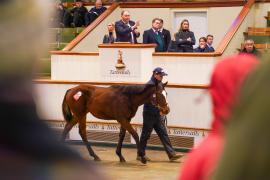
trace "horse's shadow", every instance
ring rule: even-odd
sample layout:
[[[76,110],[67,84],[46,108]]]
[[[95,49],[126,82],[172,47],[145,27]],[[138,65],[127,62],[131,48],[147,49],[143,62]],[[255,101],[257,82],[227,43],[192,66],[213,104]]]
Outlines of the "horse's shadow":
[[[146,166],[146,164],[142,164],[141,162],[134,160],[132,161],[122,162],[111,160],[102,160],[104,161],[100,161],[96,163],[102,166],[114,167],[129,168],[135,168],[141,166]]]

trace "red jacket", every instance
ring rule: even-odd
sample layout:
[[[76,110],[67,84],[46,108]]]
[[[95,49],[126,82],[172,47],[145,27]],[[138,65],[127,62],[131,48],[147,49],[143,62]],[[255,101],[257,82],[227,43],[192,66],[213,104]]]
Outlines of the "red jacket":
[[[226,58],[218,63],[217,63],[212,74],[209,90],[210,94],[212,98],[213,109],[213,116],[212,127],[211,131],[208,135],[197,148],[193,149],[188,155],[186,160],[183,165],[180,175],[179,179],[184,180],[206,180],[211,179],[211,176],[216,166],[223,149],[224,139],[224,125],[229,118],[232,107],[237,103],[239,92],[243,82],[246,77],[251,71],[259,62],[255,57],[247,55],[242,54]]]

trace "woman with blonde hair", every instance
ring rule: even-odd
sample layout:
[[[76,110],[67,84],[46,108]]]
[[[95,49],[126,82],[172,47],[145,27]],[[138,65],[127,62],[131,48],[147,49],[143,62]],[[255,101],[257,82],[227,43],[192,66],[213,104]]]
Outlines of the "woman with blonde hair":
[[[178,52],[193,52],[193,45],[195,45],[196,40],[193,32],[189,30],[189,21],[186,19],[185,19],[181,22],[180,27],[178,33],[176,35],[176,44],[177,44],[179,48],[178,47]]]
[[[103,43],[110,43],[108,44],[113,43],[115,42],[115,35],[114,30],[115,32],[115,26],[113,22],[109,23],[107,26],[108,30],[108,34],[105,34],[103,39]]]

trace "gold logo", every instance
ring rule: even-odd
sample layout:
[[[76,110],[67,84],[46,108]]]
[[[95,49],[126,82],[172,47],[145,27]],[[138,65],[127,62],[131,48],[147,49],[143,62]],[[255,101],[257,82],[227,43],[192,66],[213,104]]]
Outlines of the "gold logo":
[[[117,64],[115,66],[117,70],[120,70],[125,68],[126,66],[123,61],[122,56],[122,51],[118,50],[118,55]]]

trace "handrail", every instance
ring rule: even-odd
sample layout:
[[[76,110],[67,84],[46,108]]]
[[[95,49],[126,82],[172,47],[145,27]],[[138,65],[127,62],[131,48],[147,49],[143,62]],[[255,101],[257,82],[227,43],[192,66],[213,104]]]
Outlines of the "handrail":
[[[232,24],[230,28],[216,49],[216,52],[219,53],[223,54],[223,53],[228,45],[239,28],[242,23],[249,12],[251,8],[255,2],[255,0],[248,0],[239,14]]]
[[[166,5],[176,7],[175,4],[180,4],[185,5],[182,3],[166,3],[166,4],[160,3],[142,3],[136,2],[138,3],[114,3],[102,14],[91,24],[82,32],[65,47],[62,51],[69,51],[72,49],[83,39],[93,30],[95,29],[98,24],[99,24],[117,8],[118,6],[128,8],[134,7],[138,7],[149,4],[150,5],[156,5],[162,4],[163,9],[164,7],[165,9]],[[250,10],[252,6],[255,2],[255,0],[248,0],[248,2],[246,3],[236,19],[235,19],[230,28],[216,49],[216,51],[210,55],[202,55],[205,56],[218,56],[222,55],[232,38],[237,31],[240,26]],[[164,53],[155,53],[152,55],[157,56],[188,56],[188,54],[184,53],[166,53],[162,55]],[[185,4],[193,4],[193,9],[196,3],[200,8],[201,4],[205,4],[207,3],[197,2],[190,2]],[[225,3],[223,2],[215,2],[217,7],[218,3]],[[211,4],[212,3],[208,3],[210,8]],[[239,1],[235,1],[235,3],[238,2],[239,4]],[[206,5],[202,6],[206,8]],[[197,56],[195,55],[189,55],[192,56]],[[143,6],[147,8],[149,7],[145,6]],[[186,6],[181,6],[182,8]],[[232,6],[232,4],[229,5]],[[214,5],[213,3],[212,6]]]
[[[118,3],[114,3],[103,13],[93,22],[86,28],[74,39],[64,48],[63,47],[63,51],[70,51],[72,49],[83,39],[92,31],[107,17],[120,5]]]
[[[138,82],[106,82],[84,81],[75,81],[59,80],[41,79],[34,79],[33,81],[34,83],[45,84],[83,84],[100,85],[142,85],[146,83]],[[182,88],[199,89],[208,89],[209,86],[208,85],[192,84],[182,84],[170,83],[165,87],[174,88]]]
[[[169,57],[167,56],[180,57],[178,56],[183,57],[212,57],[221,56],[221,53],[216,52],[208,53],[196,53],[198,52],[185,53],[169,52],[155,52],[151,55],[156,56],[164,56]]]
[[[99,56],[99,53],[97,52],[78,52],[64,51],[51,51],[49,52],[53,55],[74,55],[89,56]]]
[[[156,46],[156,44],[145,44],[137,43],[139,44],[123,43],[114,43],[112,44],[99,44],[98,47],[101,48],[155,48]]]

